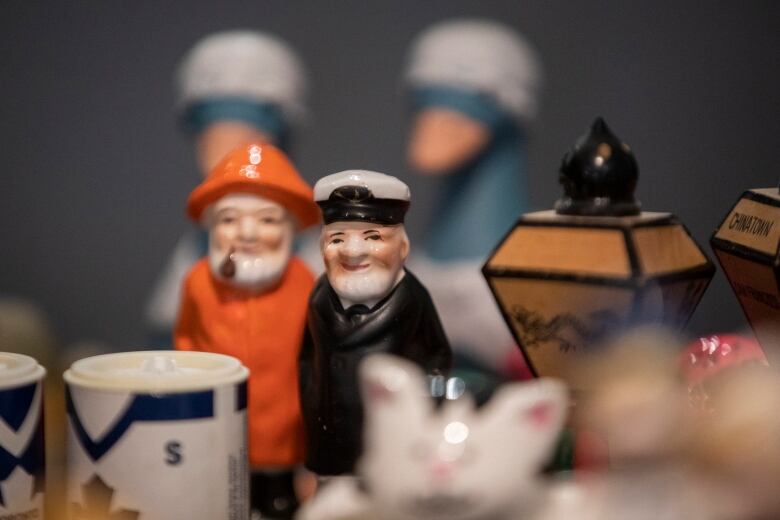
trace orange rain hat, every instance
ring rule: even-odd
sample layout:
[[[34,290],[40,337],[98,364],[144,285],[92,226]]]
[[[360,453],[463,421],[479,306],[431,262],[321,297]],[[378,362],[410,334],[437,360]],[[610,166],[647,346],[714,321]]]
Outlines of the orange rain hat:
[[[189,217],[197,222],[201,221],[202,214],[207,207],[229,193],[245,193],[257,195],[278,203],[284,207],[297,218],[300,229],[304,229],[319,222],[320,216],[319,207],[314,203],[312,189],[300,175],[294,166],[284,153],[273,145],[262,143],[246,143],[232,150],[213,168],[205,180],[192,191],[187,202],[187,212]]]

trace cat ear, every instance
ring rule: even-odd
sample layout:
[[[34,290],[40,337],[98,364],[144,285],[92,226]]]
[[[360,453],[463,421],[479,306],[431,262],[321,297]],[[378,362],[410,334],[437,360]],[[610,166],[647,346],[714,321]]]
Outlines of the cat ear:
[[[546,460],[554,446],[563,427],[568,413],[569,403],[567,389],[561,381],[543,378],[521,383],[506,385],[495,394],[482,413],[483,425],[489,428],[498,428],[504,431],[516,432],[516,440],[524,442],[524,447],[538,456],[540,461]]]
[[[386,354],[374,354],[366,358],[359,367],[360,384],[366,416],[391,413],[418,414],[426,412],[430,406],[430,398],[426,396],[425,387],[425,377],[420,368],[410,361],[394,356]]]

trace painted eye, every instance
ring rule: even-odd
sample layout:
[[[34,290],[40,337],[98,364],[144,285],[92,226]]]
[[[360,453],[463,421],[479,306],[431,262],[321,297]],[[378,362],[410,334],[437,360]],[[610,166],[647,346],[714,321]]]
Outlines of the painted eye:
[[[261,223],[266,224],[273,224],[277,223],[277,219],[276,219],[273,217],[262,217],[260,220]]]
[[[378,241],[381,240],[381,236],[379,235],[371,235],[366,237],[366,240],[374,240]]]
[[[343,242],[343,240],[339,238],[335,238],[330,241],[330,244],[339,244]]]
[[[231,224],[236,222],[236,218],[234,217],[221,217],[219,221],[222,224]]]

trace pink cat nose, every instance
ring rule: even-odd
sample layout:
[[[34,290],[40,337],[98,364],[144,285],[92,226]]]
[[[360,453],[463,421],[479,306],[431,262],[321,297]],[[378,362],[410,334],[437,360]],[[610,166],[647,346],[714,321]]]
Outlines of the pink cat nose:
[[[454,474],[455,468],[454,463],[436,459],[430,464],[429,471],[434,480],[439,481],[443,481],[450,480]]]

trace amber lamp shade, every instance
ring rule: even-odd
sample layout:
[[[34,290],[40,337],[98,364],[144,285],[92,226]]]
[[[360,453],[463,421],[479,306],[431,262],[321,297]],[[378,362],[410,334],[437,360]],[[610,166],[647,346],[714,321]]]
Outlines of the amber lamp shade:
[[[483,273],[511,331],[536,376],[566,377],[568,363],[579,353],[588,352],[610,335],[633,325],[657,324],[680,330],[689,320],[714,274],[714,266],[681,222],[671,213],[642,212],[633,196],[638,170],[629,147],[617,139],[601,119],[597,119],[588,135],[582,137],[565,157],[561,172],[561,182],[565,189],[564,198],[555,205],[558,211],[548,210],[523,215],[496,248],[483,267]],[[607,148],[612,152],[608,157],[600,155]],[[573,165],[583,165],[581,171],[573,171]]]

